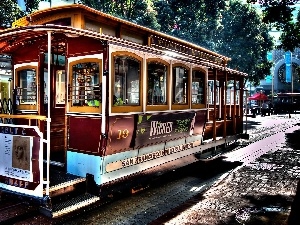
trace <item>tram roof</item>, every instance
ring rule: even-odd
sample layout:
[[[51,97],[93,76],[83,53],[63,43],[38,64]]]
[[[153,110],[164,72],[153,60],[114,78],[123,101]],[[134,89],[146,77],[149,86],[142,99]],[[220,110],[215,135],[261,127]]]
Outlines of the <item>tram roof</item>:
[[[188,46],[208,53],[222,58],[226,61],[230,61],[232,58],[225,56],[204,48],[195,44],[183,40],[170,35],[168,35],[162,32],[156,31],[146,27],[137,24],[117,17],[110,15],[82,4],[68,4],[70,5],[55,6],[47,9],[39,10],[34,12],[28,16],[22,18],[13,23],[13,25],[20,26],[26,26],[30,24],[36,24],[40,20],[48,15],[52,15],[55,13],[66,11],[73,11],[76,9],[82,10],[87,12],[116,22],[122,24],[127,25],[130,27],[136,28],[141,31],[144,31],[150,34],[157,35],[165,38],[171,41],[176,41]]]

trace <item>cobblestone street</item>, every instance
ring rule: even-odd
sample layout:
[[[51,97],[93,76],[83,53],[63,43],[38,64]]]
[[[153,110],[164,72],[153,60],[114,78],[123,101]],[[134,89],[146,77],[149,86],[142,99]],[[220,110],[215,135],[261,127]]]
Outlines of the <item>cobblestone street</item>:
[[[240,161],[244,164],[227,173],[225,178],[220,180],[202,195],[202,200],[195,202],[187,209],[164,224],[172,225],[179,224],[203,224],[207,225],[228,224],[275,224],[282,225],[287,224],[288,217],[290,213],[293,200],[296,193],[298,180],[300,176],[300,147],[298,143],[299,136],[299,115],[292,115],[292,119],[286,115],[274,115],[267,117],[248,118],[249,126],[247,131],[250,136],[250,140],[240,142],[247,145],[243,150],[248,151],[253,151],[253,157],[258,158],[254,161],[244,157],[241,150],[238,156],[235,152],[231,152],[226,155],[228,161]],[[281,121],[285,120],[285,127],[276,125]]]

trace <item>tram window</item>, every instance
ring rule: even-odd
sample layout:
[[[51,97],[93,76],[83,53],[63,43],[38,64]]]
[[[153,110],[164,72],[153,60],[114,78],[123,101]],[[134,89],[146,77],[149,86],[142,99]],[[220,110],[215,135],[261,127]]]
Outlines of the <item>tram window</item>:
[[[72,106],[96,106],[98,107],[101,102],[100,85],[99,67],[99,63],[91,62],[85,62],[76,64],[72,66],[73,72],[71,94],[70,98],[72,102]]]
[[[140,105],[140,78],[141,64],[138,60],[131,57],[125,56],[114,56],[115,68],[114,82],[113,99],[113,106],[132,105]]]
[[[186,104],[188,103],[187,99],[188,95],[188,71],[186,68],[178,66],[173,68],[173,104]]]
[[[201,71],[197,70],[196,70],[192,72],[192,104],[203,104],[205,103],[204,94],[205,75],[205,73]]]
[[[71,18],[63,18],[61,19],[60,19],[52,21],[47,22],[44,24],[52,24],[64,26],[71,26]]]
[[[66,57],[64,55],[60,55],[56,54],[53,53],[51,56],[52,60],[55,64],[57,66],[65,66],[66,61]],[[44,63],[47,64],[48,62],[48,53],[45,53]]]
[[[166,81],[167,74],[167,70],[168,72],[167,66],[161,63],[155,62],[152,62],[148,63],[148,79],[147,86],[148,84],[147,91],[147,104],[150,105],[166,105],[167,103],[166,99],[167,85],[167,79]]]
[[[17,98],[20,104],[36,104],[37,92],[36,78],[36,74],[35,69],[24,69],[19,71],[18,70]]]
[[[220,83],[217,79],[216,84],[216,90],[215,87],[214,80],[210,80],[208,81],[208,85],[207,100],[208,104],[214,104],[215,96],[214,96],[216,93],[216,104],[218,105],[220,102]]]

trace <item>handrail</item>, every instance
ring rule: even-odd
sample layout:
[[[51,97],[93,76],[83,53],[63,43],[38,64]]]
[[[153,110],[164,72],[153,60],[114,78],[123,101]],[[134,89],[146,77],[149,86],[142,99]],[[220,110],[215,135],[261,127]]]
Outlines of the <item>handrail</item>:
[[[6,118],[13,119],[11,118],[18,119],[35,119],[45,121],[47,120],[47,117],[46,116],[38,115],[20,115],[4,114],[0,114],[0,118]]]

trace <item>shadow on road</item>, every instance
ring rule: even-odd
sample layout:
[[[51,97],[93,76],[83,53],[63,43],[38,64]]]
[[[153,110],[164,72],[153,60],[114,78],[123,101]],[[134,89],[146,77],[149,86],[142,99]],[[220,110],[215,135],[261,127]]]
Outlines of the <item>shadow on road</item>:
[[[289,216],[288,219],[288,225],[299,225],[300,221],[300,181],[299,179],[297,186],[296,196],[295,197],[291,207],[291,211]]]
[[[261,122],[255,121],[247,121],[247,124],[246,121],[244,121],[244,128],[248,130],[254,129],[255,128],[260,125],[261,125]]]
[[[299,140],[300,134],[300,130],[295,130],[294,132],[290,133],[286,133],[286,140],[287,146],[295,150],[300,150],[300,144]],[[299,125],[298,123],[297,125]]]
[[[295,197],[291,207],[291,211],[289,216],[288,219],[288,225],[298,225],[300,222],[300,180],[298,180],[297,187],[297,189]],[[286,136],[286,140],[287,146],[294,149],[295,150],[300,150],[300,144],[298,140],[299,140],[300,134],[300,130],[297,130],[292,133],[287,133]]]

